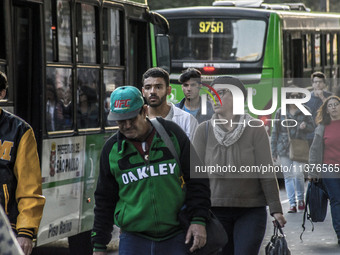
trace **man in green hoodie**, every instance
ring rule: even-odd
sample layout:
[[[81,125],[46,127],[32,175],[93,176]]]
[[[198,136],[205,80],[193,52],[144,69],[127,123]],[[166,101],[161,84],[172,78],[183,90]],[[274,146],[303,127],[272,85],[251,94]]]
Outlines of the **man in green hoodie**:
[[[204,246],[206,242],[206,233],[205,224],[210,206],[210,192],[208,179],[190,179],[190,172],[190,160],[196,163],[200,161],[184,131],[174,123],[161,118],[157,118],[161,125],[165,126],[179,157],[178,163],[147,117],[147,108],[141,93],[137,88],[130,86],[124,86],[116,89],[111,95],[109,119],[117,122],[119,131],[110,138],[103,147],[100,162],[100,172],[95,195],[96,206],[94,210],[95,216],[92,238],[95,255],[106,254],[106,246],[111,239],[111,234],[114,224],[121,228],[119,255],[148,255],[153,254],[168,255],[182,255],[187,254],[186,244],[192,243],[189,248],[191,252]],[[178,214],[185,206],[191,223],[186,234],[178,221]]]

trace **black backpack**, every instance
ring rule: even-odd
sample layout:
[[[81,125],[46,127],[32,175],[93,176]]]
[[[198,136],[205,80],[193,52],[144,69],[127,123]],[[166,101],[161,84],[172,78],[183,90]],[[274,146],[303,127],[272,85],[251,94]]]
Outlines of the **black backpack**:
[[[313,222],[322,222],[324,221],[327,214],[328,195],[323,186],[321,182],[321,180],[317,181],[319,182],[312,182],[314,181],[309,182],[308,187],[306,193],[305,203],[306,205],[305,210],[303,216],[303,223],[302,225],[303,231],[300,236],[301,241],[302,240],[302,236],[305,230],[305,222],[306,218],[311,222],[312,226],[312,231],[314,231],[314,226]]]

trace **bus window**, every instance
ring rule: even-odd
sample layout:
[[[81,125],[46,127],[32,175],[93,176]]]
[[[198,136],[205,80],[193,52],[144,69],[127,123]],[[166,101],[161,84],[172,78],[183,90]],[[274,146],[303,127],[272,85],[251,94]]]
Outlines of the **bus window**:
[[[123,30],[121,24],[122,16],[122,12],[118,10],[105,8],[104,7],[103,14],[103,63],[115,66],[121,66],[123,61],[122,55],[123,49],[123,45],[120,38],[123,38]]]
[[[327,35],[328,34],[321,34],[320,40],[321,44],[320,50],[321,56],[321,66],[324,67],[328,65],[330,63],[326,60],[328,60],[328,54],[327,56],[328,51],[328,49],[327,51],[329,41]]]
[[[284,74],[286,78],[292,78],[292,63],[291,65],[292,60],[291,43],[291,36],[289,33],[285,32],[284,35],[283,43],[284,59],[284,68],[285,72]]]
[[[338,64],[338,34],[334,34],[333,39],[333,64],[336,65]]]
[[[312,68],[312,54],[311,50],[312,46],[311,41],[311,36],[310,34],[306,34],[304,37],[304,41],[305,59],[305,65],[303,65],[307,68]]]
[[[321,48],[320,50],[321,44],[321,35],[319,34],[315,34],[314,48],[315,52],[315,65],[316,67],[320,67],[321,63]]]
[[[57,27],[59,47],[59,59],[60,63],[62,61],[71,62],[71,16],[70,5],[69,0],[57,0]]]
[[[3,4],[4,6],[4,2],[2,1],[1,0],[0,7],[0,38],[3,38],[3,40],[0,40],[0,71],[6,73],[6,46],[5,44],[6,40],[6,36],[4,24],[5,24],[4,17],[5,19]],[[6,97],[7,99],[8,97],[8,92],[7,90]]]
[[[73,112],[72,91],[73,91],[71,79],[72,80],[71,72],[72,73],[70,68],[62,68],[48,67],[46,71],[46,86],[45,93],[46,103],[45,101],[46,109],[46,129],[48,132],[52,131],[71,130],[73,126]]]
[[[104,70],[104,115],[103,117],[106,128],[107,127],[115,125],[115,123],[109,122],[107,119],[110,109],[110,96],[113,90],[118,87],[124,85],[124,74],[123,70]]]
[[[299,78],[303,77],[303,44],[302,39],[296,35],[295,34],[294,39],[291,40],[292,54],[292,59],[293,61],[291,62],[292,66],[292,71],[294,79],[295,78]],[[295,84],[295,85],[299,86],[301,84]],[[297,83],[298,83],[298,81],[294,81]]]
[[[1,71],[6,74],[6,65],[1,63],[2,61],[0,58],[0,71]],[[9,93],[7,88],[6,90],[6,94],[4,98],[0,100],[1,101],[3,102],[4,101],[8,100],[8,95]],[[9,85],[10,87],[10,84]]]
[[[327,34],[326,37],[326,65],[330,66],[331,64],[331,44],[334,42],[331,42],[331,38],[330,34]]]
[[[56,34],[55,29],[56,29],[55,25],[52,21],[52,13],[51,0],[47,0],[44,5],[45,9],[45,29],[46,53],[46,57],[47,61],[51,61],[51,63],[54,59],[54,54],[53,49],[57,50],[53,47],[54,46],[54,42],[53,38],[55,37],[55,41],[56,39]]]
[[[77,103],[77,121],[78,129],[94,128],[99,127],[99,70],[95,69],[85,68],[78,68],[78,80]]]
[[[171,69],[170,65],[171,65],[170,57],[170,53],[169,49],[170,49],[169,41],[169,37],[166,35],[156,35],[156,46],[157,64],[158,66],[163,68],[164,69],[169,73],[171,73]]]
[[[336,44],[338,48],[340,45],[340,33],[337,33],[336,36],[337,43]],[[340,52],[338,49],[337,52],[337,60],[336,64],[339,65],[340,63]]]
[[[6,59],[6,48],[5,44],[6,40],[5,25],[4,27],[5,21],[4,22],[5,17],[4,12],[4,6],[3,8],[4,2],[5,1],[1,1],[0,6],[0,38],[2,38],[2,40],[0,40],[0,61]]]
[[[48,61],[55,62],[72,62],[71,47],[71,19],[70,0],[62,0],[52,1],[50,0],[45,2],[45,16],[46,52],[46,56]]]
[[[130,19],[128,22],[129,38],[130,43],[128,53],[129,51],[129,59],[131,59],[127,66],[129,83],[141,89],[141,81],[143,73],[147,70],[147,66],[150,66],[150,61],[148,49],[148,44],[146,39],[143,35],[147,34],[147,23],[134,20]],[[147,63],[147,65],[144,64]]]
[[[260,59],[263,54],[266,26],[265,20],[257,20],[245,19],[239,20],[211,18],[203,18],[197,19],[193,18],[184,20],[180,19],[169,20],[170,27],[176,27],[175,30],[170,31],[172,60],[210,60],[237,61],[256,61]]]
[[[77,36],[76,41],[78,52],[78,57],[77,61],[83,63],[96,63],[96,22],[95,7],[87,4],[77,4]]]

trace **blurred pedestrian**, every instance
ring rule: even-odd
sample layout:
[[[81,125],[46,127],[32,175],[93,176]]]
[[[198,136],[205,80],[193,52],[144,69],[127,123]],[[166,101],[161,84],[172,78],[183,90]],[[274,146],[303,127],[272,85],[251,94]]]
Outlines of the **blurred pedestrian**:
[[[310,100],[304,104],[309,108],[312,115],[313,121],[315,121],[316,115],[318,110],[326,99],[327,98],[332,95],[332,93],[328,91],[326,91],[327,84],[325,83],[327,82],[325,73],[320,72],[314,72],[311,76],[311,80],[313,89]],[[314,132],[307,134],[307,138],[311,146],[314,136]]]
[[[182,89],[185,96],[180,102],[176,104],[177,107],[193,115],[197,119],[198,123],[200,123],[206,120],[210,120],[214,112],[213,111],[211,103],[206,100],[205,102],[202,102],[203,98],[199,95],[202,88],[201,73],[200,71],[194,68],[189,68],[184,70],[180,76],[179,81],[182,85]],[[206,106],[204,111],[202,108],[202,103]]]
[[[339,246],[340,244],[340,175],[339,171],[340,167],[340,132],[339,134],[340,126],[340,98],[336,96],[330,96],[325,101],[319,110],[316,119],[317,127],[315,130],[315,136],[310,151],[309,163],[316,167],[314,171],[309,168],[309,177],[311,181],[318,181],[321,177],[321,183],[324,187],[328,195],[330,202],[332,221],[333,227],[337,235]],[[323,171],[316,171],[316,169],[320,169]]]
[[[167,101],[167,95],[170,95],[171,89],[169,75],[164,69],[158,67],[147,69],[147,71],[143,75],[143,86],[142,91],[148,105],[148,117],[151,119],[157,117],[161,117],[174,122],[182,128],[191,141],[198,124],[197,120],[190,114],[180,109],[173,104],[172,103],[168,104]]]
[[[33,247],[33,238],[36,237],[42,216],[45,199],[42,195],[41,173],[36,141],[32,128],[20,118],[0,108],[0,136],[2,156],[1,155],[0,166],[1,170],[0,175],[0,183],[2,188],[0,190],[0,198],[1,204],[10,221],[12,228],[16,235],[17,240],[25,255],[31,254]],[[7,78],[5,74],[0,71],[0,99],[5,98],[7,87]]]
[[[314,122],[311,116],[306,115],[294,104],[288,104],[286,110],[286,115],[281,114],[281,108],[278,109],[275,116],[275,120],[279,120],[274,123],[272,130],[271,139],[272,156],[275,163],[279,158],[282,167],[286,191],[289,200],[290,206],[288,213],[296,213],[297,209],[302,211],[305,209],[304,196],[304,168],[305,162],[292,161],[289,156],[290,139],[298,139],[307,140],[307,135],[315,130]],[[301,94],[293,92],[293,93],[288,94],[288,98],[293,99],[298,99],[303,98]],[[286,121],[286,125],[282,126],[282,121]],[[295,201],[297,196],[298,203]]]
[[[340,97],[340,86],[338,85],[336,89],[335,95],[339,97]]]
[[[24,254],[12,230],[9,222],[6,215],[3,210],[1,206],[0,208],[0,254],[15,255],[24,255]]]
[[[269,205],[270,215],[279,221],[280,225],[284,226],[286,222],[282,212],[277,181],[274,172],[267,172],[262,175],[258,173],[252,175],[241,171],[247,166],[264,166],[273,165],[270,150],[269,139],[265,128],[248,125],[249,121],[256,121],[249,114],[233,115],[233,105],[234,99],[232,93],[227,87],[232,86],[239,88],[246,99],[246,89],[241,81],[231,77],[223,76],[215,79],[211,85],[217,92],[220,98],[213,106],[215,112],[211,120],[201,123],[198,127],[193,142],[195,148],[199,156],[203,160],[206,168],[217,166],[234,169],[233,171],[213,171],[209,174],[210,182],[212,210],[222,223],[228,235],[228,243],[223,249],[222,254],[226,255],[239,254],[253,255],[258,254],[266,229],[267,215],[266,206]]]
[[[113,224],[117,225],[121,230],[119,249],[119,255],[185,255],[187,248],[185,244],[194,239],[190,248],[191,252],[204,246],[206,242],[206,233],[205,224],[210,206],[210,193],[208,179],[190,179],[190,157],[195,162],[200,162],[188,138],[182,129],[173,122],[161,118],[157,118],[161,125],[165,127],[175,147],[180,162],[177,162],[175,157],[169,150],[164,141],[147,118],[147,107],[139,90],[131,86],[124,86],[116,89],[111,95],[110,112],[108,118],[117,122],[119,131],[106,142],[101,153],[99,177],[95,194],[95,215],[92,239],[95,255],[105,254],[106,246],[111,239]],[[191,223],[187,233],[184,233],[177,216],[185,204],[188,211]]]

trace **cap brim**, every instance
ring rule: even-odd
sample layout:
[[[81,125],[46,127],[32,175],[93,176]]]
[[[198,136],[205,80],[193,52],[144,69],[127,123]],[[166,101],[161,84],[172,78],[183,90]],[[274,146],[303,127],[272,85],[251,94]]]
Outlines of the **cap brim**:
[[[107,119],[110,121],[118,121],[131,119],[136,117],[139,113],[141,109],[139,108],[136,110],[131,112],[125,113],[120,113],[110,112]]]

